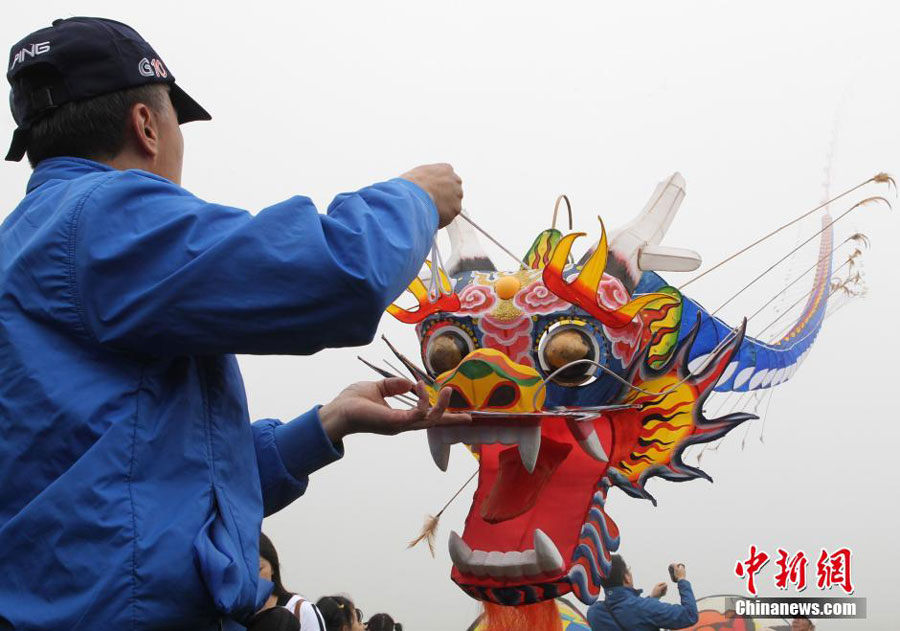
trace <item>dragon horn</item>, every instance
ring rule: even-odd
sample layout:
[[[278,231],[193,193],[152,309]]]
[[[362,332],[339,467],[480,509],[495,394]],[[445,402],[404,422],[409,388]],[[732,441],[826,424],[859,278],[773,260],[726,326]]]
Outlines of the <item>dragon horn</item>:
[[[657,306],[678,302],[678,298],[660,293],[643,294],[614,310],[607,309],[598,303],[597,292],[605,270],[608,257],[607,235],[601,218],[601,237],[599,243],[585,263],[575,280],[569,283],[563,278],[563,272],[574,241],[585,233],[573,233],[565,236],[559,242],[552,253],[549,264],[544,268],[543,279],[545,286],[558,297],[583,309],[604,324],[613,328],[621,328],[629,324],[639,311],[651,305]]]
[[[445,293],[439,293],[436,300],[432,301],[427,288],[422,280],[417,277],[411,282],[407,289],[416,299],[418,303],[418,308],[414,310],[409,310],[399,307],[395,302],[388,306],[386,311],[400,321],[410,325],[420,322],[430,315],[442,311],[447,311],[451,312],[459,310],[461,305],[458,295],[452,291],[452,286],[448,277],[442,270],[438,269],[440,284]],[[428,269],[432,268],[431,263],[427,261]]]

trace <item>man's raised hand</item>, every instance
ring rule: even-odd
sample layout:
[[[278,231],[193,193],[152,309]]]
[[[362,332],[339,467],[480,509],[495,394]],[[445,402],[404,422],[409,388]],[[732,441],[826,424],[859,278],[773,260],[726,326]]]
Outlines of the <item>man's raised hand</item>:
[[[454,171],[452,165],[442,163],[419,166],[401,175],[400,178],[408,180],[418,185],[430,195],[436,206],[439,216],[439,227],[443,228],[447,225],[461,212],[463,195],[462,180]]]

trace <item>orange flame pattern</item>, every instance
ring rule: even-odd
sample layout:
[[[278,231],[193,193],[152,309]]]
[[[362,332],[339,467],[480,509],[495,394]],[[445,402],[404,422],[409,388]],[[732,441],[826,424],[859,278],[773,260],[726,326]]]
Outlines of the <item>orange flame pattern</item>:
[[[633,404],[639,407],[610,413],[615,431],[615,448],[610,460],[610,478],[618,486],[631,495],[656,501],[644,489],[647,479],[656,476],[672,481],[684,481],[700,477],[710,479],[706,472],[683,463],[682,456],[687,446],[716,440],[741,423],[758,417],[751,414],[735,413],[715,419],[706,419],[702,413],[703,404],[743,341],[744,331],[743,326],[730,342],[724,345],[694,374],[687,369],[690,349],[699,330],[699,318],[691,333],[679,344],[671,358],[659,370],[651,367],[647,349],[633,364],[628,381],[634,386],[623,393],[623,403]]]
[[[420,322],[430,315],[441,311],[448,312],[458,311],[461,307],[460,299],[453,289],[449,279],[442,269],[438,270],[440,284],[445,293],[440,293],[433,302],[428,289],[420,278],[416,277],[407,289],[416,299],[418,303],[418,308],[414,310],[409,310],[399,307],[395,302],[388,306],[386,311],[400,321],[407,324],[414,324]],[[429,268],[434,273],[431,263],[426,261]]]
[[[653,293],[640,296],[613,310],[604,307],[597,301],[597,291],[607,264],[608,254],[608,247],[606,231],[601,218],[601,238],[594,252],[585,264],[574,281],[570,283],[564,279],[563,274],[574,240],[586,233],[572,233],[562,238],[554,249],[549,264],[543,269],[543,284],[558,297],[580,307],[605,325],[614,328],[626,327],[640,311],[646,307],[677,303],[679,298],[660,293]]]

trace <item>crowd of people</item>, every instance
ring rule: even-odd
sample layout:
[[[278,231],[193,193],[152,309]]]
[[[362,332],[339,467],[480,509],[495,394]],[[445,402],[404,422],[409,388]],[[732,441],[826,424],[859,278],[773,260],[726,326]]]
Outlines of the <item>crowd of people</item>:
[[[402,624],[395,621],[388,613],[376,613],[365,620],[363,613],[347,594],[322,596],[314,603],[303,596],[286,589],[281,579],[281,567],[276,548],[269,537],[261,533],[259,544],[259,577],[272,583],[274,587],[271,595],[260,610],[249,623],[248,631],[402,631]]]

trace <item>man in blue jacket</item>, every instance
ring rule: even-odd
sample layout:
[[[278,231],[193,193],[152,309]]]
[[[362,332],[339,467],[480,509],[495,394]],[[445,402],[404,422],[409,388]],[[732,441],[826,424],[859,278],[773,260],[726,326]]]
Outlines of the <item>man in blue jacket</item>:
[[[369,343],[384,309],[417,274],[438,227],[445,225],[460,211],[462,183],[448,165],[421,166],[396,179],[337,197],[322,216],[307,197],[294,197],[254,214],[202,200],[180,187],[183,146],[179,123],[211,118],[179,85],[155,51],[132,28],[109,20],[73,17],[31,34],[12,48],[8,76],[16,128],[8,159],[28,157],[34,168],[25,196],[0,228],[0,629],[217,629],[225,618],[245,620],[267,599],[272,584],[258,580],[258,542],[262,517],[282,509],[305,491],[310,473],[342,456],[342,437],[353,432],[395,433],[439,423],[466,422],[466,415],[443,415],[449,391],[433,407],[402,411],[389,409],[384,398],[415,388],[403,378],[351,385],[335,400],[285,423],[268,418],[251,424],[235,353],[309,354],[325,348]]]
[[[665,595],[667,588],[666,583],[659,583],[653,589],[649,597],[641,597],[642,590],[635,589],[631,570],[620,555],[612,555],[611,560],[611,569],[603,584],[606,595],[603,601],[599,600],[589,607],[587,617],[592,631],[658,631],[662,629],[681,629],[695,624],[698,619],[698,611],[690,583],[686,579],[685,565],[681,564],[674,565],[674,576],[678,586],[681,603],[677,605],[660,602],[660,598]]]

